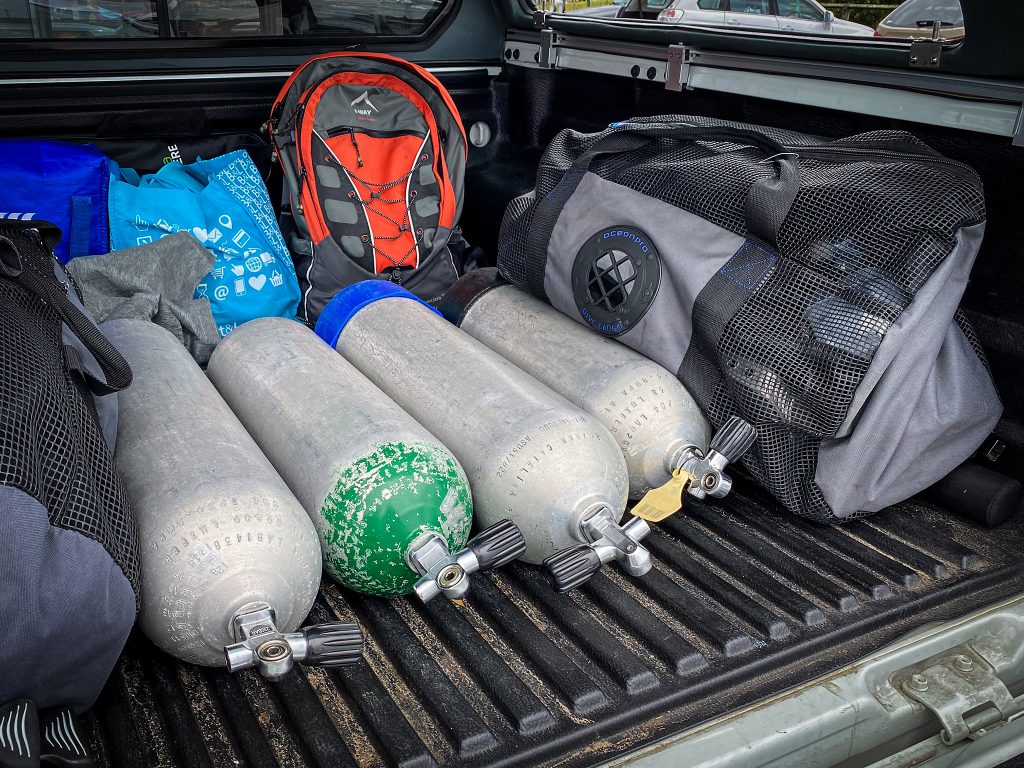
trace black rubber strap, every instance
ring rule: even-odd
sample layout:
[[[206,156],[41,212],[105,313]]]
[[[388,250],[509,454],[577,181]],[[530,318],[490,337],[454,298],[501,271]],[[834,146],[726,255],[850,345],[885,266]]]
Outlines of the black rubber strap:
[[[545,299],[544,278],[550,238],[563,206],[575,191],[595,158],[601,155],[631,151],[659,138],[669,138],[681,141],[717,141],[757,147],[765,151],[778,170],[777,177],[762,180],[751,186],[746,201],[746,222],[749,233],[776,248],[778,233],[799,191],[800,173],[796,155],[770,137],[752,130],[720,126],[708,127],[654,123],[650,124],[627,124],[600,139],[574,161],[551,192],[537,202],[529,229],[526,247],[525,266],[528,288],[537,296]]]

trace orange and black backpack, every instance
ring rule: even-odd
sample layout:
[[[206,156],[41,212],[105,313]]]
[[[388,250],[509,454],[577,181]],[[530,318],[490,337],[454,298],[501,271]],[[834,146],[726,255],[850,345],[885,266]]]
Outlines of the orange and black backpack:
[[[291,75],[274,103],[268,128],[290,191],[290,213],[295,225],[288,239],[302,290],[299,315],[309,323],[315,322],[322,308],[341,288],[360,280],[377,277],[392,279],[426,300],[436,299],[461,273],[464,243],[457,225],[463,202],[463,183],[468,150],[465,132],[453,100],[441,83],[424,68],[384,53],[328,53],[308,60]]]

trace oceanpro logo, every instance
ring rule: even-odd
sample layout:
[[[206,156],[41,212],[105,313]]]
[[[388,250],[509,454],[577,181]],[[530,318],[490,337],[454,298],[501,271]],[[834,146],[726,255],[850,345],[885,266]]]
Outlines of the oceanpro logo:
[[[350,102],[350,105],[355,113],[368,116],[375,112],[379,111],[375,105],[373,105],[368,96],[368,92],[364,91],[362,95],[359,96]],[[364,105],[361,107],[358,105]]]
[[[644,239],[635,233],[628,230],[619,229],[607,231],[603,233],[602,238],[606,240],[615,237],[619,237],[624,238],[636,244],[640,249],[643,254],[647,254],[651,248]]]
[[[582,307],[580,310],[581,315],[586,322],[595,330],[603,334],[610,335],[617,335],[623,332],[625,325],[621,320],[613,323],[603,322],[595,317],[592,311],[586,307]]]
[[[571,278],[573,298],[582,319],[591,327],[606,336],[619,336],[633,328],[644,316],[654,301],[660,281],[661,264],[657,248],[646,234],[637,228],[614,225],[605,228],[589,236],[581,246],[573,263]]]

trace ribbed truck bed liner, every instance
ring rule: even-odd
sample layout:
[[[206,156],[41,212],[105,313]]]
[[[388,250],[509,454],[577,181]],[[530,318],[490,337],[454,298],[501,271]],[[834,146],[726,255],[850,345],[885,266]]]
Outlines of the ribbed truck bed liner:
[[[251,670],[237,674],[182,664],[161,653],[136,632],[87,722],[96,755],[107,766],[435,766],[592,765],[846,664],[926,622],[951,618],[1024,590],[1024,519],[988,531],[916,501],[838,528],[823,527],[780,512],[767,496],[738,490],[722,502],[704,504],[688,498],[685,512],[665,522],[646,540],[656,564],[647,576],[633,580],[612,565],[571,596],[555,594],[539,569],[517,565],[475,580],[467,603],[459,607],[439,597],[425,606],[410,598],[383,599],[358,596],[325,579],[309,621],[355,616],[367,636],[364,663],[338,670],[303,667],[273,685]]]

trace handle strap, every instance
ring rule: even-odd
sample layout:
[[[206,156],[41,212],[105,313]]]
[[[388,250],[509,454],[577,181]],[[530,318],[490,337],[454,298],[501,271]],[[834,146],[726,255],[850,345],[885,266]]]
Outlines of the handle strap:
[[[0,235],[0,275],[10,279],[54,309],[62,321],[81,342],[97,361],[106,379],[102,381],[90,375],[84,377],[90,389],[97,397],[125,389],[132,382],[132,372],[128,363],[109,340],[69,297],[67,286],[52,278],[45,277],[30,266],[26,266],[16,244],[5,232],[24,234],[19,240],[48,253],[48,259],[52,259],[52,247],[60,241],[60,230],[47,222],[5,222]],[[38,234],[38,240],[33,244],[32,229]]]
[[[795,154],[774,139],[753,130],[723,126],[709,127],[660,123],[641,124],[623,123],[616,130],[603,136],[575,160],[550,193],[537,202],[527,239],[525,261],[528,285],[535,295],[545,298],[544,279],[548,246],[553,230],[564,205],[574,192],[597,157],[636,150],[659,138],[669,138],[681,141],[718,141],[757,147],[767,153],[766,161],[771,161],[777,169],[777,175],[757,182],[751,186],[746,199],[746,221],[748,232],[775,248],[779,231],[800,189],[800,171]]]

